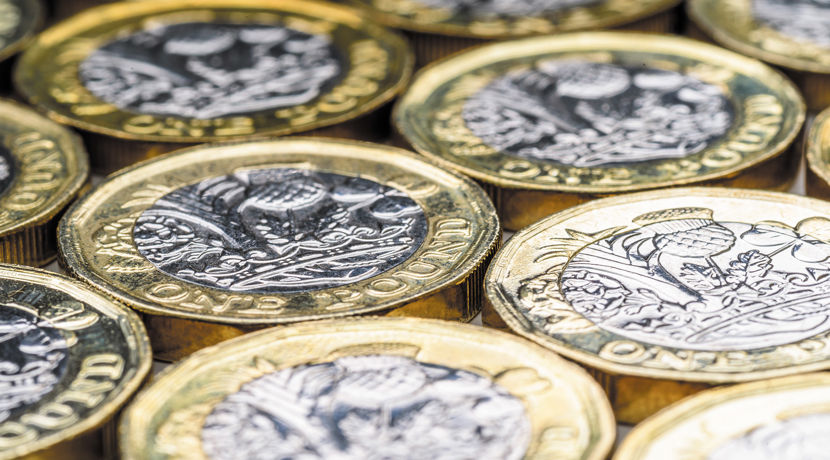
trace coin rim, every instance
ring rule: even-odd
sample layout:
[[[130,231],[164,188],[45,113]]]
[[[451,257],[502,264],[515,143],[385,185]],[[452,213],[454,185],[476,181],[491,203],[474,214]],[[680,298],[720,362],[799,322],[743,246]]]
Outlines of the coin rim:
[[[615,16],[609,14],[607,18],[600,19],[590,24],[579,27],[571,27],[566,24],[557,24],[552,21],[548,21],[552,26],[551,31],[544,34],[534,33],[527,34],[513,33],[482,33],[477,30],[471,30],[468,25],[457,23],[430,23],[420,22],[398,15],[380,10],[371,5],[369,0],[348,0],[347,3],[366,10],[376,21],[389,27],[406,30],[412,32],[443,35],[451,37],[466,38],[495,39],[501,40],[525,36],[542,35],[571,31],[619,27],[652,17],[662,13],[668,12],[673,8],[679,6],[682,0],[662,0],[650,8],[643,9],[627,13],[619,13]],[[582,7],[582,9],[592,9],[589,7]]]
[[[550,354],[550,366],[564,370],[572,384],[581,384],[577,391],[584,397],[583,406],[594,410],[595,417],[586,420],[593,429],[589,438],[589,446],[593,446],[595,454],[584,458],[588,460],[602,460],[610,454],[616,435],[615,422],[611,405],[601,387],[584,369],[557,356],[549,350],[526,341],[514,335],[492,329],[461,323],[431,319],[399,317],[370,317],[366,318],[345,318],[299,323],[288,326],[261,330],[202,349],[164,370],[153,383],[141,391],[124,413],[118,428],[119,450],[125,460],[143,458],[145,442],[143,424],[148,426],[153,415],[147,405],[159,405],[184,384],[206,363],[236,355],[246,355],[259,348],[279,346],[280,339],[301,336],[313,341],[316,330],[332,338],[342,334],[356,334],[365,329],[381,332],[406,334],[411,332],[423,337],[432,336],[437,340],[443,335],[463,335],[481,337],[477,344],[482,351],[503,341],[510,341],[517,347],[532,349],[539,354]],[[452,367],[453,356],[447,355],[444,365]],[[531,446],[541,433],[533,433],[531,426]],[[478,360],[487,360],[483,354]]]
[[[61,265],[71,274],[110,296],[143,313],[195,320],[216,324],[261,326],[287,324],[311,320],[377,313],[400,307],[460,283],[467,279],[484,263],[487,256],[499,243],[501,228],[494,206],[484,190],[470,179],[452,171],[447,171],[419,156],[395,147],[352,140],[318,137],[292,137],[288,138],[242,142],[227,142],[201,145],[184,149],[136,164],[111,176],[73,204],[64,215],[58,226],[58,242]],[[417,165],[435,169],[456,179],[468,190],[467,195],[483,212],[480,216],[481,232],[478,236],[478,243],[470,244],[462,262],[457,262],[455,270],[445,270],[448,274],[443,282],[421,284],[404,297],[396,296],[373,305],[359,304],[356,308],[330,313],[313,313],[301,316],[246,317],[207,315],[196,312],[176,311],[135,295],[113,284],[90,268],[77,241],[73,236],[78,226],[77,219],[83,218],[95,210],[88,203],[98,196],[114,193],[120,190],[119,183],[123,177],[134,176],[149,178],[156,174],[157,165],[175,161],[179,156],[192,155],[206,149],[239,148],[248,146],[271,145],[275,161],[282,154],[280,149],[295,146],[337,147],[342,146],[369,154],[380,154],[379,160],[372,160],[408,172]],[[392,275],[415,256],[430,240],[425,240],[413,254],[391,269],[369,278]],[[154,267],[156,273],[178,284],[183,283],[191,289],[205,289],[205,287],[170,276]],[[302,291],[298,293],[266,294],[246,294],[263,296],[274,295],[295,296],[314,291]],[[326,151],[307,156],[311,163],[314,158],[330,156]],[[348,288],[349,284],[315,291],[324,292],[328,290]]]
[[[661,410],[636,426],[622,442],[615,452],[614,460],[629,460],[640,459],[650,445],[652,441],[660,438],[661,434],[682,419],[693,420],[698,414],[707,412],[721,403],[746,398],[750,398],[771,392],[780,393],[782,397],[786,397],[786,391],[808,387],[826,387],[830,391],[830,373],[820,372],[815,373],[796,375],[767,380],[762,380],[725,387],[710,389],[688,397]]]
[[[32,27],[24,31],[18,39],[11,42],[6,47],[0,47],[0,62],[4,62],[28,46],[31,41],[35,38],[36,32],[42,28],[44,21],[44,8],[41,0],[33,0],[25,1],[20,3],[26,3],[30,5],[33,10],[34,18],[32,22]]]
[[[829,127],[828,122],[830,122],[830,107],[819,113],[814,120],[808,133],[805,151],[805,155],[807,166],[816,176],[822,180],[824,184],[830,185],[830,166],[825,155],[827,148],[822,142],[822,132]]]
[[[97,311],[111,314],[118,319],[124,333],[126,349],[134,353],[136,362],[135,373],[129,380],[125,380],[121,391],[112,397],[108,403],[98,406],[93,413],[64,429],[57,430],[52,433],[7,451],[0,451],[0,459],[10,459],[37,453],[42,450],[58,446],[64,442],[70,441],[99,428],[115,418],[119,411],[135,394],[144,383],[152,368],[152,353],[145,328],[138,315],[116,301],[69,277],[42,269],[9,264],[0,264],[0,281],[9,279],[39,285],[65,294],[93,307]],[[128,336],[127,331],[132,332],[132,337]],[[129,343],[132,338],[134,343]]]
[[[582,32],[546,37],[533,37],[478,46],[432,63],[417,72],[408,88],[395,103],[392,116],[394,127],[416,151],[441,165],[500,188],[557,192],[597,194],[611,194],[687,185],[727,178],[785,153],[798,135],[806,117],[806,105],[798,89],[784,74],[762,62],[713,45],[678,36],[624,31],[609,32]],[[621,186],[547,184],[506,178],[495,173],[460,164],[445,157],[443,153],[433,152],[429,145],[436,143],[434,137],[424,137],[407,120],[421,111],[420,107],[434,91],[462,73],[496,63],[550,52],[565,53],[569,51],[604,51],[608,52],[629,51],[689,55],[703,62],[711,62],[712,57],[733,62],[731,70],[738,70],[748,77],[764,82],[782,100],[792,103],[796,109],[793,126],[782,140],[767,147],[765,152],[748,161],[743,161],[734,166],[721,171],[679,179]],[[537,160],[527,159],[497,152],[494,156],[526,160],[534,164],[550,164]]]
[[[668,198],[696,196],[707,198],[725,198],[798,205],[815,211],[816,215],[830,215],[830,203],[813,198],[785,193],[750,189],[711,187],[686,187],[628,194],[591,201],[551,215],[517,232],[495,255],[484,278],[485,296],[498,314],[514,332],[552,350],[569,359],[609,374],[669,380],[715,384],[736,383],[830,369],[830,359],[806,364],[796,364],[770,369],[728,373],[722,372],[684,371],[672,369],[655,369],[634,365],[616,363],[602,358],[596,354],[585,351],[567,342],[553,338],[540,331],[505,298],[501,286],[501,280],[509,276],[509,269],[515,263],[510,259],[514,254],[514,247],[525,243],[524,239],[530,235],[534,236],[577,215],[590,214],[599,215],[606,206],[615,206]],[[625,339],[648,346],[654,345],[634,339]],[[580,335],[597,334],[592,331]],[[745,351],[762,349],[756,347]],[[671,347],[660,348],[677,349]]]
[[[30,45],[21,56],[13,72],[14,87],[27,101],[54,121],[93,133],[127,141],[139,141],[187,144],[233,140],[251,140],[299,133],[336,125],[353,120],[376,110],[392,100],[407,87],[414,67],[414,53],[402,36],[362,17],[359,11],[336,4],[323,3],[317,0],[304,0],[300,3],[289,0],[178,0],[174,2],[162,0],[142,0],[139,11],[134,11],[139,4],[125,1],[97,6],[84,11],[45,30]],[[293,14],[316,15],[321,19],[355,30],[364,31],[376,42],[381,42],[395,49],[401,59],[402,65],[396,81],[387,88],[375,94],[371,100],[350,110],[324,119],[294,126],[286,123],[281,127],[262,127],[252,134],[220,136],[167,136],[155,134],[135,134],[116,127],[109,127],[87,121],[84,117],[71,114],[68,110],[58,110],[43,106],[40,100],[53,100],[47,93],[52,79],[41,82],[43,87],[24,77],[26,73],[37,73],[30,70],[41,55],[48,55],[55,46],[71,38],[80,30],[87,30],[95,27],[103,17],[112,20],[131,18],[144,18],[177,12],[186,13],[192,10],[208,10],[214,8],[241,11],[254,10]],[[93,96],[102,103],[115,108],[112,113],[142,115],[148,115],[123,109]],[[327,13],[334,13],[338,16],[349,17],[348,21],[342,19],[328,20]],[[184,121],[199,120],[191,117],[179,118]],[[165,115],[150,115],[156,118],[165,118]]]

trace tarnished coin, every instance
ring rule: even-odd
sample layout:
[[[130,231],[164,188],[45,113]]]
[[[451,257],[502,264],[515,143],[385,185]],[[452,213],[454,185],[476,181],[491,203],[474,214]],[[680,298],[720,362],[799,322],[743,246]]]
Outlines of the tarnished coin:
[[[743,459],[766,460],[783,460],[826,459],[830,453],[830,373],[817,373],[738,385],[727,388],[706,391],[673,406],[637,426],[625,440],[614,457],[615,460],[660,460],[680,457],[685,460],[730,460]]]
[[[501,234],[496,214],[484,191],[466,178],[438,168],[402,150],[379,145],[333,140],[293,139],[196,147],[131,168],[111,178],[73,206],[59,227],[59,244],[67,270],[143,313],[157,357],[173,360],[197,349],[255,328],[308,320],[362,314],[420,316],[469,321],[480,311],[483,273]]]
[[[753,380],[830,368],[830,245],[830,203],[782,193],[714,188],[684,188],[641,193],[595,201],[555,214],[515,234],[496,256],[485,278],[486,296],[498,315],[488,308],[484,321],[499,327],[499,316],[512,330],[592,369],[608,392],[619,420],[635,423],[671,402],[712,385]]]
[[[421,72],[395,109],[394,121],[402,136],[421,153],[450,168],[471,176],[488,186],[506,229],[516,230],[554,212],[594,198],[626,192],[697,183],[763,188],[786,188],[796,173],[800,152],[789,148],[801,128],[805,110],[801,97],[789,80],[760,62],[708,45],[683,38],[626,33],[597,32],[511,41],[487,46],[449,58]]]
[[[76,198],[88,180],[89,167],[86,153],[79,138],[67,129],[12,101],[0,99],[0,262],[30,265],[44,265],[56,258],[57,250],[55,234],[58,219],[68,204]]]
[[[108,172],[188,144],[306,132],[326,127],[329,134],[375,138],[388,132],[386,119],[357,119],[391,100],[402,89],[411,71],[412,59],[404,39],[364,19],[359,12],[340,6],[309,1],[271,0],[150,0],[106,5],[86,11],[45,31],[22,56],[14,78],[19,91],[32,103],[57,120],[85,131],[95,171]]]
[[[822,0],[691,0],[686,3],[689,17],[705,36],[728,48],[785,68],[804,93],[807,104],[811,110],[822,110],[830,105],[830,3]]]
[[[515,38],[531,35],[539,35],[581,30],[616,28],[665,33],[671,32],[675,29],[677,0],[649,0],[633,2],[629,0],[368,0],[347,0],[351,4],[365,8],[380,22],[391,27],[404,29],[414,48],[418,64],[423,65],[462,49],[489,40]]]
[[[120,446],[123,459],[176,458],[220,460],[242,458],[364,459],[369,458],[491,459],[579,459],[598,460],[606,458],[613,443],[615,428],[609,405],[598,385],[580,368],[525,340],[484,328],[432,320],[405,318],[370,318],[359,320],[323,321],[261,331],[206,349],[179,363],[150,386],[125,413],[120,426]]]
[[[0,459],[92,459],[114,451],[114,417],[143,382],[151,367],[150,349],[144,328],[137,316],[121,305],[69,278],[39,270],[0,264]]]

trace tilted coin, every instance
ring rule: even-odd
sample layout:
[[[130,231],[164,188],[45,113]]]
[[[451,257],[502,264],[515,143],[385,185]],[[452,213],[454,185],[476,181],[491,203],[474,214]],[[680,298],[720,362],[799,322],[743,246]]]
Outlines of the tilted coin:
[[[142,164],[118,174],[76,203],[60,223],[59,242],[66,269],[143,313],[157,358],[175,359],[197,349],[256,328],[308,320],[362,314],[424,316],[469,322],[480,311],[483,273],[501,234],[496,214],[484,191],[466,178],[438,168],[402,150],[379,145],[334,140],[292,139],[197,147]]]
[[[120,428],[120,447],[123,459],[177,458],[222,460],[236,458],[328,458],[351,459],[380,458],[484,459],[605,459],[613,443],[615,428],[609,405],[600,388],[583,370],[540,347],[519,338],[480,327],[414,318],[370,318],[362,320],[323,321],[261,331],[206,349],[177,364],[140,395],[124,415]]]
[[[411,71],[412,58],[404,39],[364,19],[360,13],[344,7],[310,1],[270,0],[158,0],[110,4],[86,11],[45,31],[22,56],[14,77],[17,88],[32,103],[58,121],[84,130],[95,171],[108,172],[191,143],[310,132],[374,138],[387,134],[386,116],[375,111],[401,91]],[[362,117],[372,111],[379,119]]]
[[[826,459],[830,453],[830,373],[818,373],[743,384],[721,389],[709,390],[686,400],[656,415],[634,429],[614,456],[614,460],[661,460],[671,458],[680,458],[690,460],[733,460],[737,459],[780,460]]]
[[[40,270],[0,264],[0,459],[88,459],[114,453],[114,417],[142,384],[151,367],[150,349],[145,330],[138,317],[123,306],[71,279]]]
[[[791,82],[762,63],[719,48],[682,38],[626,33],[596,32],[512,41],[491,45],[452,57],[421,72],[395,108],[394,122],[399,131],[418,151],[445,166],[474,177],[489,189],[506,229],[516,230],[552,213],[597,197],[684,184],[713,184],[770,189],[787,187],[795,175],[801,151],[789,148],[802,126],[805,111],[803,101]]]
[[[804,93],[807,104],[811,110],[822,110],[830,105],[830,4],[820,0],[691,0],[686,3],[689,17],[705,36],[728,48],[785,68]]]
[[[485,322],[499,327],[499,317],[516,332],[590,368],[606,388],[619,421],[636,422],[679,398],[713,385],[740,382],[830,368],[830,242],[830,203],[783,193],[715,188],[681,188],[628,195],[600,200],[557,213],[515,234],[495,257],[485,279],[486,296],[497,315],[488,307]]]
[[[807,166],[805,184],[806,194],[817,198],[830,199],[830,124],[828,120],[830,116],[830,110],[825,110],[815,117],[809,130],[805,147],[805,154]]]
[[[0,262],[30,265],[44,265],[56,258],[57,248],[55,233],[59,217],[70,202],[76,198],[87,182],[89,166],[85,150],[79,138],[67,129],[12,101],[0,99]]]
[[[42,4],[37,0],[0,0],[0,90],[7,90],[10,86],[10,78],[11,68],[9,59],[23,49],[32,38],[43,20]]]
[[[619,0],[533,0],[529,1],[495,0],[348,0],[351,4],[365,8],[380,22],[389,26],[403,29],[413,45],[418,65],[423,65],[471,46],[491,40],[515,38],[580,30],[615,28],[666,33],[673,31],[677,20],[675,8],[680,2],[676,0],[651,0],[641,1]]]

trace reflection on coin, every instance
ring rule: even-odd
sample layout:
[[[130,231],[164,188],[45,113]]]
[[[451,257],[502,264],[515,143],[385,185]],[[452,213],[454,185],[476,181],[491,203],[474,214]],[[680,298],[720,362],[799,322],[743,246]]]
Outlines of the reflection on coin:
[[[644,0],[633,2],[626,0],[382,0],[348,0],[348,3],[367,9],[373,18],[388,26],[404,29],[413,46],[418,64],[423,65],[486,40],[514,38],[532,35],[541,35],[571,31],[616,28],[661,33],[674,32],[678,0]]]
[[[553,215],[516,234],[497,255],[486,277],[486,295],[498,314],[513,330],[589,367],[601,376],[620,420],[635,422],[680,397],[711,385],[752,380],[830,367],[828,351],[817,345],[830,338],[830,221],[824,217],[830,209],[824,202],[784,194],[743,190],[695,188],[643,193],[601,200]],[[484,321],[498,326],[498,318],[488,313]]]
[[[487,184],[507,229],[519,229],[551,213],[600,196],[691,183],[711,183],[758,188],[785,188],[794,177],[797,152],[789,148],[800,128],[805,114],[802,101],[792,84],[767,66],[727,51],[686,39],[615,33],[592,33],[500,43],[461,54],[423,71],[396,107],[394,121],[401,134],[421,153]]]
[[[104,435],[113,417],[138,388],[148,373],[151,365],[149,345],[144,328],[136,315],[105,297],[67,278],[42,271],[0,264],[0,459],[24,458],[96,458],[101,448],[112,449]]]
[[[619,460],[680,458],[692,460],[716,460],[739,459],[778,460],[824,459],[830,451],[830,373],[817,373],[738,385],[723,389],[709,390],[683,401],[638,425],[625,440],[614,458]]]
[[[210,141],[291,134],[336,125],[373,111],[396,95],[408,78],[412,62],[403,39],[361,18],[355,11],[334,5],[310,2],[247,0],[241,1],[209,0],[196,7],[185,1],[144,1],[100,6],[52,27],[22,56],[15,84],[28,99],[58,121],[83,129],[89,139],[95,169],[107,172],[185,145]],[[366,134],[382,133],[382,125],[362,121]]]
[[[600,388],[585,372],[544,349],[516,337],[483,328],[425,319],[377,318],[372,319],[324,321],[261,331],[206,349],[179,363],[143,393],[121,421],[121,452],[125,459],[151,458],[160,455],[197,459],[268,458],[353,458],[520,459],[524,458],[599,459],[606,458],[614,438],[613,417]]]
[[[368,143],[299,139],[197,147],[121,172],[75,205],[62,222],[59,238],[67,270],[143,312],[157,356],[172,360],[196,349],[255,328],[307,320],[360,314],[409,315],[468,321],[480,311],[482,274],[501,233],[495,212],[483,191],[469,180],[440,169],[400,150]]]
[[[693,0],[686,4],[690,17],[703,33],[721,45],[745,54],[785,68],[805,94],[805,100],[811,110],[822,110],[830,104],[830,96],[826,95],[830,80],[827,75],[830,70],[830,2],[819,0]]]
[[[12,101],[0,99],[0,262],[30,265],[46,265],[56,257],[57,251],[55,233],[58,219],[68,204],[78,196],[88,179],[88,162],[86,153],[80,139],[67,129]]]

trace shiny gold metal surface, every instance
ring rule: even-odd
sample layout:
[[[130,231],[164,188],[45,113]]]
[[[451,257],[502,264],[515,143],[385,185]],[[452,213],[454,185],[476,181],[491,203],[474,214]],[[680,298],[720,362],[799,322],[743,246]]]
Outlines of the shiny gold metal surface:
[[[828,121],[830,117],[830,111],[824,111],[817,116],[810,127],[805,148],[805,156],[807,164],[805,186],[806,194],[813,197],[830,200],[830,125]]]
[[[585,459],[598,460],[606,458],[612,446],[615,432],[611,411],[600,387],[581,369],[546,350],[514,336],[474,326],[432,320],[405,318],[369,318],[314,322],[260,331],[201,351],[174,366],[143,392],[126,412],[119,429],[122,456],[126,459],[180,458],[221,460],[238,454],[251,459],[262,453],[297,458],[304,454],[330,458],[341,456],[358,457],[384,452],[389,456],[410,456],[415,452],[437,458],[492,458]]]
[[[496,255],[484,280],[489,307],[515,332],[587,367],[606,389],[619,422],[636,423],[673,402],[711,386],[771,378],[830,368],[830,318],[827,293],[830,264],[830,205],[820,200],[773,192],[716,188],[684,188],[640,193],[599,200],[557,213],[515,234]]]
[[[702,392],[662,411],[636,427],[624,441],[614,456],[614,460],[659,460],[671,458],[694,460],[720,460],[744,458],[779,460],[817,458],[826,457],[830,414],[830,373],[816,373],[749,383]]]
[[[806,111],[800,94],[788,79],[760,62],[710,45],[682,38],[617,32],[595,32],[518,40],[485,46],[442,61],[420,72],[395,108],[394,123],[399,132],[419,153],[478,180],[489,190],[506,230],[516,230],[554,212],[597,198],[627,192],[695,184],[786,190],[796,173],[801,152],[791,147],[802,125]]]
[[[417,0],[348,0],[351,5],[365,8],[377,21],[390,27],[402,29],[412,44],[418,65],[422,66],[466,48],[490,41],[584,30],[615,28],[660,33],[673,32],[677,21],[677,7],[679,2],[675,0],[632,1],[628,0],[578,1],[563,5],[558,2],[485,2]]]
[[[148,327],[155,354],[160,359],[174,360],[198,349],[254,329],[309,320],[365,314],[428,317],[469,322],[481,309],[482,276],[501,234],[495,211],[483,190],[464,177],[443,170],[404,151],[385,146],[329,139],[290,138],[280,140],[195,147],[121,171],[74,205],[64,218],[58,231],[63,263],[68,271],[141,312]]]
[[[40,270],[0,264],[0,361],[3,371],[4,390],[0,396],[3,406],[0,416],[0,459],[80,459],[111,458],[115,453],[115,421],[120,410],[140,387],[149,373],[151,365],[150,349],[145,330],[138,317],[125,307],[74,280]]]
[[[809,2],[801,0],[790,2],[779,2],[767,0],[690,0],[686,5],[688,15],[700,31],[720,45],[784,68],[803,92],[809,109],[819,111],[830,105],[830,42],[826,32],[830,8],[820,2]]]
[[[106,173],[189,144],[292,134],[300,132],[361,137],[369,139],[386,136],[388,123],[369,116],[389,101],[405,86],[412,68],[412,56],[403,38],[363,18],[359,12],[337,5],[307,1],[226,0],[125,2],[105,5],[84,12],[54,26],[39,36],[21,57],[15,76],[16,87],[31,103],[57,121],[82,129],[91,153],[94,171]]]
[[[78,196],[88,180],[89,167],[86,153],[79,138],[67,129],[12,101],[0,99],[0,262],[42,266],[52,261],[57,253],[55,233],[58,219],[67,206]]]

